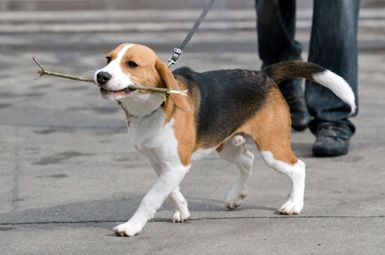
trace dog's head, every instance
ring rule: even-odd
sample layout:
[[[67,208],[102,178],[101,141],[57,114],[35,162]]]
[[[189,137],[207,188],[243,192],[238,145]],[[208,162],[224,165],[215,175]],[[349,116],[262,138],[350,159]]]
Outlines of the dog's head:
[[[143,45],[135,44],[122,44],[117,47],[106,56],[107,62],[106,66],[95,73],[94,77],[96,84],[100,87],[100,91],[103,98],[120,101],[123,105],[127,105],[128,109],[126,108],[130,113],[142,115],[151,112],[162,104],[163,100],[161,96],[157,93],[152,94],[148,93],[142,93],[128,87],[131,85],[139,85],[147,87],[158,87],[179,90],[180,88],[172,73],[168,68],[166,64],[159,59],[153,50]],[[178,108],[188,112],[190,108],[184,96],[173,95],[169,96]]]

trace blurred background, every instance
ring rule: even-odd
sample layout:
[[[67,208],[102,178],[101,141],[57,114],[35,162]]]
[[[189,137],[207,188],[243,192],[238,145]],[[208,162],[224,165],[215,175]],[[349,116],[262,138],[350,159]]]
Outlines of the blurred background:
[[[102,53],[121,42],[140,42],[155,48],[159,52],[171,52],[173,48],[181,42],[207,1],[203,0],[192,0],[188,1],[176,0],[152,0],[142,1],[120,0],[0,0],[0,42],[2,50],[45,51],[93,51]],[[256,42],[254,0],[231,1],[227,0],[218,0],[195,36],[187,48],[185,52],[251,52],[256,53]],[[366,51],[383,51],[385,46],[385,0],[362,0],[362,5],[359,36],[360,42],[360,49]],[[306,49],[311,24],[312,0],[298,0],[297,40],[303,43]]]
[[[199,9],[208,1],[202,0],[191,0],[187,1],[171,0],[164,0],[160,1],[156,0],[137,1],[127,0],[1,0],[1,7],[3,11],[8,10],[18,11],[23,10],[33,11],[40,10],[90,10],[107,9],[111,10],[134,9],[165,9],[174,8],[183,9],[190,8]],[[243,0],[241,1],[218,1],[221,6],[229,8],[250,8],[254,7],[253,1]],[[364,8],[368,7],[373,8],[380,6],[384,6],[384,1],[380,0],[362,0],[362,5]],[[297,0],[298,4],[303,7],[310,7],[313,1],[309,0]]]

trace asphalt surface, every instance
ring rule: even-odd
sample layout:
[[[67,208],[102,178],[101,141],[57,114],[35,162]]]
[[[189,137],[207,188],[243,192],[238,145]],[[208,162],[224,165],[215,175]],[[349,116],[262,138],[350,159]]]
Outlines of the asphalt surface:
[[[97,88],[83,83],[44,77],[34,81],[36,68],[30,58],[35,55],[49,69],[77,74],[90,75],[105,63],[104,54],[121,42],[140,42],[152,46],[165,61],[170,56],[171,50],[180,42],[199,11],[154,11],[149,14],[142,10],[132,11],[128,17],[117,11],[104,12],[4,13],[0,16],[0,174],[0,254],[245,254],[383,254],[385,249],[385,157],[385,139],[383,129],[385,122],[385,104],[384,9],[365,10],[361,12],[359,68],[360,113],[353,121],[357,127],[357,133],[351,141],[351,150],[347,156],[321,159],[312,157],[311,148],[314,138],[309,131],[293,133],[293,147],[296,153],[307,165],[305,208],[300,216],[279,216],[276,211],[286,199],[290,184],[286,179],[266,167],[257,153],[249,194],[242,206],[234,211],[225,211],[224,200],[239,171],[213,154],[204,160],[196,161],[181,186],[191,212],[191,220],[183,224],[171,224],[171,207],[167,202],[139,235],[131,238],[115,237],[111,228],[127,220],[132,215],[146,191],[150,188],[156,177],[144,157],[128,146],[124,115],[114,103],[100,99]],[[222,10],[212,12],[181,58],[179,66],[186,65],[199,71],[226,68],[258,69],[260,65],[256,49],[253,9],[233,12]],[[311,12],[304,10],[299,13],[299,26],[297,38],[307,46]]]

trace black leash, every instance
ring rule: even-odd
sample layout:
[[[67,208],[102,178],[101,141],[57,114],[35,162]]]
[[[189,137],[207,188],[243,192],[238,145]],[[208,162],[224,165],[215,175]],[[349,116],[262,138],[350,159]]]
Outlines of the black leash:
[[[204,19],[208,12],[211,8],[215,1],[216,0],[210,0],[210,1],[207,5],[194,25],[181,44],[176,48],[174,48],[174,52],[170,59],[168,61],[168,66],[169,68],[176,63],[183,52],[183,51],[185,47],[188,43],[196,31],[198,30],[199,26]]]

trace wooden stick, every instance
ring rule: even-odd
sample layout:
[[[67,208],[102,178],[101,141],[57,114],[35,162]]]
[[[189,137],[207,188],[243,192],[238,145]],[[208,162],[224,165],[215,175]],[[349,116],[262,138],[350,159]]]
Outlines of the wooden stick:
[[[96,84],[94,80],[90,78],[79,77],[77,76],[66,74],[55,72],[49,71],[44,68],[37,60],[34,56],[32,58],[36,65],[41,69],[36,72],[39,74],[39,78],[42,76],[46,75],[51,76],[68,79],[86,82]],[[127,87],[129,88],[144,91],[155,92],[159,93],[172,94],[186,96],[188,95],[188,90],[181,91],[177,90],[171,90],[164,88],[151,88],[143,86],[137,85],[131,85]]]

